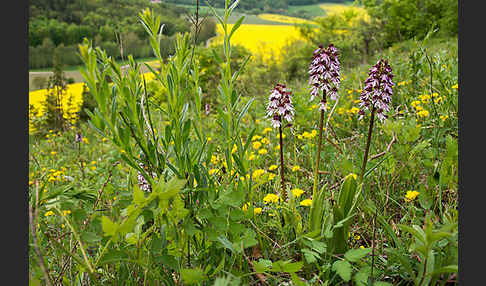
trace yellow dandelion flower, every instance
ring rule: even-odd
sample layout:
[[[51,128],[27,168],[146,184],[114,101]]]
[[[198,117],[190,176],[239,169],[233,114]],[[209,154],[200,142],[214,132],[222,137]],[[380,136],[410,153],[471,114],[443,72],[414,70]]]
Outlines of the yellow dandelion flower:
[[[276,145],[274,148],[274,150],[280,150],[280,145]]]
[[[282,134],[282,139],[286,138],[286,135],[284,134]],[[280,139],[280,134],[277,134],[277,138]]]
[[[262,213],[262,208],[254,208],[254,214],[257,215]]]
[[[303,139],[303,135],[299,134],[297,136],[298,139],[302,140]]]
[[[52,211],[48,211],[43,215],[47,217],[55,214],[54,213],[53,211]]]
[[[405,196],[405,201],[408,202],[413,201],[420,193],[416,191],[407,191],[406,195]]]
[[[261,143],[266,145],[269,144],[270,144],[270,140],[267,138],[262,138],[261,141]]]
[[[252,141],[260,140],[262,137],[259,135],[254,135],[251,140]]]
[[[56,155],[58,153],[55,151],[51,151],[50,154],[52,155]]]
[[[87,144],[89,144],[89,142],[88,138],[84,137],[82,138],[82,142],[83,142]]]
[[[458,85],[456,82],[456,84],[452,86],[452,89],[458,89]]]
[[[249,158],[248,156],[248,160],[250,160],[251,161],[256,159],[256,154],[255,156],[254,152],[251,152]]]
[[[292,190],[292,192],[293,196],[297,198],[301,196],[304,192],[302,189],[296,188]]]
[[[255,179],[256,179],[265,173],[265,170],[261,169],[258,169],[254,171],[252,175],[252,178]]]
[[[91,168],[93,171],[96,170],[96,166],[91,166]]]
[[[218,170],[219,169],[213,169],[215,168],[211,169],[208,171],[209,175],[211,175],[215,174]]]
[[[312,199],[306,199],[300,202],[301,207],[302,206],[305,206],[310,207],[312,204]]]
[[[269,132],[272,131],[272,128],[268,127],[266,128],[262,131],[263,136],[264,135]]]
[[[441,115],[440,118],[443,122],[448,118],[448,115]]]
[[[292,172],[296,172],[296,171],[300,170],[300,166],[296,165],[297,166],[292,167]]]
[[[417,115],[422,118],[427,117],[428,117],[430,113],[428,113],[430,112],[426,110],[422,110],[418,112],[417,111]]]
[[[436,104],[441,103],[443,102],[443,98],[441,97],[437,97],[439,98],[434,99],[434,101]]]
[[[350,109],[349,112],[355,114],[356,114],[361,110],[358,108],[354,107]]]
[[[105,137],[103,137],[101,141],[104,143],[105,142],[109,140]]]
[[[272,171],[278,168],[278,166],[276,165],[271,165],[269,168],[270,171]]]
[[[248,201],[242,208],[243,211],[247,211],[247,210],[250,205]]]
[[[254,149],[259,149],[262,145],[262,143],[258,141],[252,143]]]
[[[272,203],[277,203],[279,200],[279,196],[275,194],[267,194],[263,199],[263,200],[265,204]]]
[[[259,154],[263,155],[268,153],[269,152],[265,149],[260,149],[259,151],[258,149],[258,154]]]
[[[273,180],[275,178],[276,174],[272,173],[269,173],[268,178],[269,180]]]
[[[208,143],[212,141],[212,138],[211,137],[207,137],[207,141]]]
[[[211,158],[211,163],[213,164],[217,164],[218,161],[216,156],[212,155]]]

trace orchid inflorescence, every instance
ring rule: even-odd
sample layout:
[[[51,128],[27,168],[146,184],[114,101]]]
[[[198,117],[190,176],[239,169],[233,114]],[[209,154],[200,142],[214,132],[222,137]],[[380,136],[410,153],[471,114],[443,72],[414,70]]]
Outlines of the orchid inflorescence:
[[[321,44],[313,53],[313,59],[308,71],[310,75],[309,82],[311,86],[311,102],[315,97],[319,96],[319,91],[323,90],[323,95],[321,100],[319,110],[326,110],[326,101],[327,103],[326,95],[329,95],[331,100],[335,100],[339,97],[337,91],[340,84],[340,63],[338,59],[338,51],[331,43],[326,50]]]
[[[365,114],[364,110],[370,110],[370,106],[375,110],[378,118],[383,122],[385,121],[388,116],[383,113],[389,111],[389,105],[391,101],[392,87],[394,84],[392,81],[393,76],[391,68],[387,60],[380,59],[374,66],[370,68],[369,75],[365,82],[365,86],[361,93],[359,106],[361,107],[359,114],[359,119],[361,119]]]
[[[294,109],[292,103],[290,90],[283,84],[278,83],[275,87],[271,92],[269,99],[269,103],[267,107],[267,116],[271,118],[273,127],[276,128],[280,127],[284,117],[290,123],[293,119],[294,113]]]

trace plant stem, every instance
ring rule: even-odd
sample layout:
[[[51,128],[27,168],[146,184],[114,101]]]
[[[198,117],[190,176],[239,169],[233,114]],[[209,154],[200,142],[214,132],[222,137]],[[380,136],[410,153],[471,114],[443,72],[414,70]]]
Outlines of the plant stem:
[[[369,151],[372,133],[373,126],[375,113],[375,108],[374,105],[371,114],[370,123],[368,133],[367,141],[365,149],[365,153],[363,162],[361,172],[359,179],[360,182],[362,182],[365,171],[368,158]]]
[[[288,199],[287,198],[285,187],[284,168],[283,149],[282,127],[280,124],[279,128],[279,132],[280,138],[279,136],[280,148],[280,154],[281,172],[281,181],[282,195],[282,199],[284,202]]]
[[[373,227],[372,246],[372,255],[371,272],[371,276],[370,274],[371,280],[371,285],[373,285],[374,281],[374,275],[373,275],[375,256],[375,245],[376,227],[376,223],[377,211],[378,207],[375,201],[375,213],[373,219]]]
[[[315,198],[315,195],[317,191],[318,180],[319,172],[318,173],[319,167],[320,155],[321,151],[322,139],[323,128],[324,114],[324,110],[321,110],[319,125],[319,134],[317,150],[316,157],[316,162],[314,171],[314,175],[313,194],[313,198]]]

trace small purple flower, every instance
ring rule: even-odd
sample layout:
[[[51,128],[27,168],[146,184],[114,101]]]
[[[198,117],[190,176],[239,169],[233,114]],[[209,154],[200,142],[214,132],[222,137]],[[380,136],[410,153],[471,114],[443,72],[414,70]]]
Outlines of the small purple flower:
[[[75,138],[75,142],[79,142],[78,143],[82,142],[82,134],[78,132],[77,134],[76,132]]]
[[[138,171],[137,178],[140,189],[146,192],[151,192],[152,190],[152,188],[148,181],[145,178],[140,171]],[[148,168],[142,163],[139,163],[139,166],[148,172]],[[152,178],[154,178],[154,180],[157,176],[158,175],[154,172],[152,172]]]
[[[282,117],[289,122],[293,121],[294,111],[291,99],[291,94],[290,90],[286,88],[285,84],[277,84],[270,94],[269,99],[269,103],[267,107],[267,117],[272,117],[272,126],[275,128],[280,127],[282,123]]]
[[[210,114],[210,106],[207,102],[205,105],[205,114],[208,115]]]
[[[389,105],[391,101],[392,89],[394,84],[392,81],[393,76],[391,68],[387,60],[380,59],[374,66],[370,68],[369,75],[365,82],[365,86],[361,93],[359,106],[361,107],[359,114],[359,119],[361,119],[365,114],[364,110],[370,110],[370,107],[375,110],[378,118],[383,122],[386,120],[387,116],[383,112],[388,112],[390,108]]]
[[[320,110],[326,110],[326,95],[329,95],[331,100],[335,100],[339,97],[337,91],[340,85],[340,63],[338,57],[338,51],[331,43],[326,50],[321,44],[313,53],[313,58],[308,71],[310,75],[309,82],[311,86],[311,102],[314,98],[319,96],[321,90],[324,92],[320,103]]]

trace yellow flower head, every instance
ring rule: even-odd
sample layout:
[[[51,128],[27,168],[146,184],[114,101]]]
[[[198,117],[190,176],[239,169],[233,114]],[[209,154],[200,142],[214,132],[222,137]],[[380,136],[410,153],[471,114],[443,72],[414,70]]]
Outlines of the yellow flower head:
[[[275,194],[267,194],[264,198],[263,200],[265,204],[272,203],[277,203],[279,200],[279,196]]]
[[[218,161],[216,156],[212,155],[211,158],[211,163],[213,164],[217,164]]]
[[[254,149],[259,149],[262,145],[262,143],[258,141],[252,143]]]
[[[268,175],[268,179],[271,180],[273,180],[276,175],[273,173],[269,173]]]
[[[257,215],[262,213],[262,208],[254,208],[254,214]]]
[[[262,144],[269,144],[270,142],[268,138],[262,138],[261,141]]]
[[[248,158],[250,161],[256,159],[256,154],[255,156],[254,152],[251,152],[249,158]]]
[[[429,111],[425,110],[420,110],[422,111],[417,112],[417,115],[422,118],[430,116],[429,115]]]
[[[47,211],[44,215],[47,217],[55,214],[54,213],[53,211],[52,211]]]
[[[312,204],[312,199],[306,199],[300,202],[301,207],[302,206],[305,206],[310,207]]]
[[[269,168],[270,171],[272,171],[278,168],[278,166],[276,165],[271,165]]]
[[[405,196],[405,201],[408,202],[413,201],[419,194],[419,192],[415,191],[407,191],[406,195]]]
[[[258,169],[254,171],[252,175],[252,178],[255,179],[256,179],[265,173],[265,170],[261,169]]]
[[[259,151],[258,149],[258,154],[259,154],[263,155],[268,153],[269,152],[265,149],[260,149]]]
[[[297,198],[301,196],[304,192],[302,189],[296,188],[292,190],[292,192],[293,196]]]
[[[254,141],[258,140],[262,138],[260,135],[254,135],[251,140]]]
[[[448,115],[441,115],[440,118],[443,122],[448,118]]]
[[[451,87],[454,89],[458,89],[458,84],[457,83]]]
[[[210,174],[208,175],[212,175],[214,174],[219,170],[217,169],[213,169],[215,168],[211,169],[210,169],[208,173]]]
[[[296,165],[297,166],[292,167],[292,172],[296,172],[296,171],[300,170],[300,166]]]
[[[264,135],[269,132],[272,131],[272,128],[268,127],[266,128],[262,131],[263,136]]]
[[[58,153],[55,151],[51,151],[50,154],[52,155],[56,155]]]
[[[234,144],[231,152],[232,154],[236,152],[237,151],[237,147],[236,144]]]

